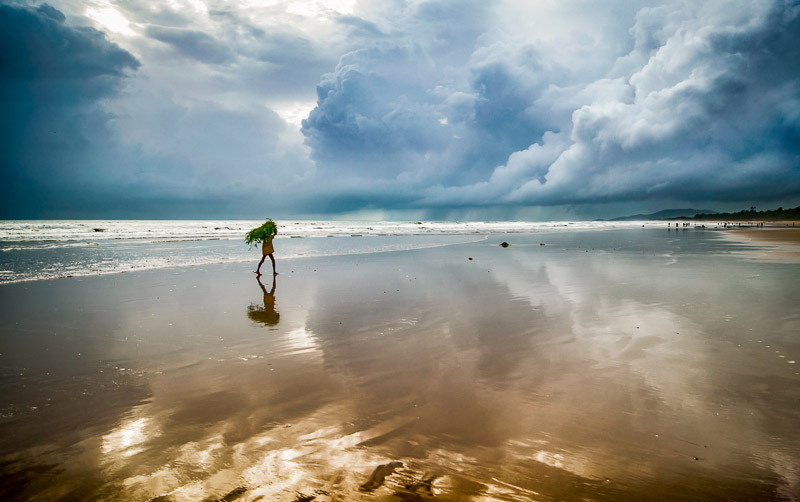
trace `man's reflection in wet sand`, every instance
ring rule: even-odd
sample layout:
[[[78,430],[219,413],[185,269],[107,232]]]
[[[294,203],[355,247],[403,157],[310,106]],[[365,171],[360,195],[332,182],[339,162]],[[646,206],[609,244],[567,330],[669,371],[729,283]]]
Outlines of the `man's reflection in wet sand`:
[[[258,276],[256,279],[263,293],[263,306],[251,304],[247,310],[247,314],[250,319],[256,322],[262,323],[268,326],[272,326],[277,325],[280,319],[280,315],[275,309],[276,276],[273,275],[272,286],[270,291],[268,292]]]

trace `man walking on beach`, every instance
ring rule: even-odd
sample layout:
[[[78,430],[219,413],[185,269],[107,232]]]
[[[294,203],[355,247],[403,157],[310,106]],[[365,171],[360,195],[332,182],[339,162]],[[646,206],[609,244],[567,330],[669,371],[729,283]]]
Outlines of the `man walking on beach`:
[[[258,265],[256,273],[258,276],[262,275],[260,272],[260,268],[264,261],[268,255],[270,259],[272,264],[273,272],[273,276],[279,275],[276,271],[276,265],[275,260],[273,255],[274,251],[272,242],[274,237],[277,233],[277,228],[275,228],[273,234],[269,236],[263,241],[262,246],[262,257]]]
[[[275,260],[273,256],[274,250],[272,242],[277,233],[277,225],[269,218],[264,224],[249,231],[245,237],[245,242],[251,246],[259,242],[262,244],[262,257],[255,272],[260,277],[260,267],[268,255],[272,263],[273,275],[277,275]]]

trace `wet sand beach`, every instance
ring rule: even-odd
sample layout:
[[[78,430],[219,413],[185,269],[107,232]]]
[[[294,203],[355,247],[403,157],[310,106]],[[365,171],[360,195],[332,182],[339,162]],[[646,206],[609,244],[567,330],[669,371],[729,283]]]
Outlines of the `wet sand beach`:
[[[752,229],[736,230],[736,235],[744,237],[752,241],[776,242],[800,244],[800,227],[788,227],[786,228],[768,228]]]
[[[417,250],[286,260],[277,255],[279,276],[254,277],[255,262],[158,270],[0,285],[2,329],[0,341],[0,496],[3,500],[270,501],[436,500],[499,501],[800,500],[800,264],[789,262],[759,262],[743,258],[740,246],[714,231],[645,229],[497,236],[478,242]],[[771,252],[750,242],[746,249]]]
[[[789,225],[760,228],[734,228],[725,232],[725,237],[732,242],[753,246],[744,252],[751,259],[770,261],[800,262],[800,227]]]

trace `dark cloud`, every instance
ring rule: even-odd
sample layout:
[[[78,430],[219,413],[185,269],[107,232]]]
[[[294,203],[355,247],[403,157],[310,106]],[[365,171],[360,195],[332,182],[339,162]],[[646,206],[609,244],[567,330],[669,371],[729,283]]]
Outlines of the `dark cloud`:
[[[545,106],[536,103],[548,87],[564,81],[562,68],[546,61],[535,48],[528,45],[514,48],[502,43],[479,49],[473,54],[471,68],[471,88],[476,97],[474,104],[474,129],[485,139],[484,144],[491,145],[495,155],[483,157],[483,161],[493,167],[506,161],[509,155],[534,143],[540,143],[545,132],[559,130],[563,118]]]
[[[0,4],[0,43],[3,50],[0,54],[0,64],[3,82],[7,84],[14,80],[35,80],[41,83],[52,83],[56,81],[68,85],[76,83],[71,90],[77,91],[79,97],[95,98],[112,92],[116,84],[115,77],[121,77],[126,71],[138,68],[139,63],[132,55],[109,42],[103,33],[88,27],[69,27],[65,25],[65,16],[59,11],[46,4],[34,10]]]
[[[47,5],[34,9],[0,5],[0,101],[3,111],[0,117],[0,134],[3,176],[2,193],[2,213],[4,217],[27,215],[34,216],[47,211],[47,205],[82,199],[94,189],[97,170],[103,168],[92,161],[98,149],[106,155],[121,154],[127,158],[126,152],[114,152],[112,118],[97,104],[98,100],[115,95],[127,73],[136,69],[140,64],[132,55],[109,42],[102,33],[87,27],[69,27],[62,13]]]
[[[420,47],[413,45],[380,45],[367,49],[359,50],[343,56],[334,73],[328,74],[317,87],[318,106],[303,123],[303,130],[318,162],[334,165],[338,169],[354,168],[359,171],[367,164],[371,164],[370,175],[378,178],[387,176],[391,177],[405,169],[409,163],[422,162],[428,152],[440,150],[446,144],[440,121],[442,117],[436,108],[441,97],[425,95],[428,88],[426,80],[432,69],[432,63]]]
[[[234,55],[229,49],[219,43],[212,37],[205,33],[195,30],[155,26],[150,26],[145,30],[148,36],[172,46],[182,54],[198,61],[211,64],[227,64],[233,61]]]

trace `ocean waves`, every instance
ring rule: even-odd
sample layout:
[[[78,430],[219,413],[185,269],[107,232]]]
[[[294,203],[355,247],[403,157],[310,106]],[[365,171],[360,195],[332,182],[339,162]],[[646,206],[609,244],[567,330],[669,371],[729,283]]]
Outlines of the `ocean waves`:
[[[116,273],[161,268],[253,261],[260,259],[260,251],[244,244],[244,234],[261,221],[153,220],[44,220],[40,221],[0,221],[0,283]],[[387,252],[472,242],[493,234],[565,232],[641,226],[641,223],[577,222],[410,222],[278,221],[280,231],[275,244],[279,259],[299,259],[307,257]]]
[[[243,239],[244,234],[253,227],[260,225],[262,221],[232,220],[217,221],[209,220],[40,220],[36,221],[0,221],[0,242],[98,242],[114,240],[232,240]],[[294,237],[360,236],[371,235],[451,235],[496,233],[543,232],[633,227],[642,222],[603,222],[599,221],[577,222],[380,222],[346,221],[279,221],[280,235]]]

